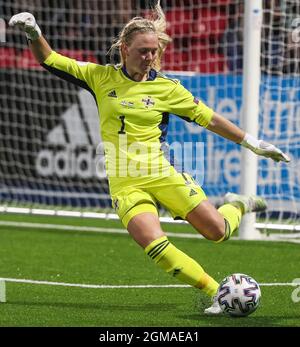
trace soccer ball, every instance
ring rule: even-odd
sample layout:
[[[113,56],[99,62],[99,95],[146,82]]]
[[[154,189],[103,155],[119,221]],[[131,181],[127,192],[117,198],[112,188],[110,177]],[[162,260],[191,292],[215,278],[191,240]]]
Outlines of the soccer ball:
[[[259,305],[261,296],[260,288],[257,282],[250,276],[245,274],[236,273],[230,275],[223,279],[218,289],[217,295],[217,299],[220,306],[223,312],[231,316],[239,317],[246,316],[252,313],[256,310]]]

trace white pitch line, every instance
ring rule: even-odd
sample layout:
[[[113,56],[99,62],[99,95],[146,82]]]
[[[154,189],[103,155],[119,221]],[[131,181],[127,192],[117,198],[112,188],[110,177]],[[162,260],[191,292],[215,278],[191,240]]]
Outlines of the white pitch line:
[[[58,224],[36,223],[22,222],[4,221],[0,221],[0,225],[7,226],[26,228],[48,229],[66,230],[69,231],[82,231],[101,232],[105,232],[112,233],[110,232],[125,234],[128,232],[125,229],[111,228],[92,227],[86,226],[82,226],[64,225]]]
[[[118,228],[108,228],[98,227],[80,226],[66,225],[56,224],[36,223],[22,222],[4,221],[0,221],[0,225],[5,226],[17,227],[24,228],[49,229],[69,231],[81,231],[88,232],[109,233],[128,234],[127,230]],[[190,238],[203,239],[203,236],[198,234],[182,233],[178,233],[166,232],[167,237],[168,236],[182,238]]]
[[[171,284],[169,285],[157,285],[153,284],[145,285],[117,285],[81,284],[75,283],[55,282],[35,280],[27,279],[5,278],[0,278],[0,280],[7,282],[18,283],[36,284],[43,285],[61,286],[70,287],[90,288],[99,289],[133,289],[138,288],[136,289],[157,288],[193,288],[189,285]],[[300,283],[293,282],[291,283],[259,283],[260,286],[299,286]]]
[[[23,228],[48,229],[56,230],[73,231],[90,232],[103,233],[128,234],[127,230],[119,228],[100,227],[80,226],[76,226],[65,224],[60,224],[38,223],[23,222],[5,221],[0,221],[0,226],[16,227]],[[196,233],[184,233],[164,232],[169,237],[191,239],[205,239],[202,235]],[[268,236],[259,238],[252,240],[262,241],[283,242],[287,242],[300,244],[300,240],[287,238],[285,240],[283,235],[277,238]],[[230,239],[236,241],[240,240],[239,237],[234,236]]]
[[[43,281],[27,279],[4,278],[0,278],[0,280],[7,282],[20,283],[34,284],[45,285],[61,286],[70,287],[91,288],[100,289],[118,289],[145,288],[180,288],[191,287],[188,285],[134,285],[107,285],[85,284],[71,283],[59,282],[55,282]]]
[[[299,286],[300,284],[300,282],[293,282],[289,283],[259,283],[259,286]]]

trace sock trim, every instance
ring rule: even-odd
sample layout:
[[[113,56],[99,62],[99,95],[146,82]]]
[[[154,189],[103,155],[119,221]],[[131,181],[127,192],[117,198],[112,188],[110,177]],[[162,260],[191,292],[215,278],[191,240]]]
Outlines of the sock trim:
[[[154,240],[144,248],[145,253],[147,253],[151,251],[155,246],[163,241],[168,240],[166,236],[163,236],[159,238]]]
[[[231,228],[229,223],[226,218],[224,218],[225,224],[225,234],[223,240],[224,241],[228,240],[230,237],[233,231],[231,231]]]
[[[231,230],[229,222],[224,217],[225,225],[225,231],[224,235],[218,240],[214,242],[216,243],[219,243],[223,241],[227,241],[230,237],[232,233]]]
[[[167,240],[164,240],[158,244],[147,253],[152,259],[154,259],[171,243]]]

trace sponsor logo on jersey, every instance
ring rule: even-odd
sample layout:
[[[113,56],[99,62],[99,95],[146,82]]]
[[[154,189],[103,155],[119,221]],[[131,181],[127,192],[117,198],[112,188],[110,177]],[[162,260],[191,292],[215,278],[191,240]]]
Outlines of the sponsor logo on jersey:
[[[130,108],[134,108],[134,103],[129,101],[122,100],[120,103],[123,107]]]

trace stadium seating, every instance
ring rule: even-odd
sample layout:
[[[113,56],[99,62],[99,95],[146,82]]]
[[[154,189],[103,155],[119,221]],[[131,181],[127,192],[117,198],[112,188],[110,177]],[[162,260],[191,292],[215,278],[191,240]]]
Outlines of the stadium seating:
[[[76,60],[81,61],[88,62],[97,63],[97,60],[95,56],[94,52],[86,50],[74,50],[66,49],[62,49],[57,52],[59,53],[66,56]]]
[[[223,34],[226,28],[227,24],[227,14],[218,10],[210,10],[206,8],[195,9],[191,10],[188,9],[184,10],[181,8],[174,8],[166,11],[167,27],[167,32],[170,36],[174,38],[181,37],[196,37],[200,39],[204,39],[208,37],[218,37]]]
[[[42,69],[42,68],[38,62],[37,62],[29,48],[25,49],[21,52],[21,53],[16,56],[16,66],[17,68],[26,69]]]
[[[173,43],[168,46],[165,52],[162,66],[163,70],[170,71],[192,71],[202,73],[221,73],[226,72],[227,68],[226,61],[225,57],[223,55],[213,51],[212,48],[204,44],[203,45],[195,43],[192,44],[188,47],[183,50],[182,47],[178,47]]]
[[[221,38],[225,31],[228,23],[228,17],[225,5],[222,7],[219,6],[229,4],[229,0],[219,0],[215,2],[216,6],[209,8],[205,6],[205,2],[200,2],[194,1],[192,6],[170,8],[166,11],[167,27],[167,33],[173,38],[173,43],[167,48],[163,62],[163,69],[173,71],[194,71],[204,73],[213,73],[224,72],[226,69],[226,62],[224,56],[216,50],[220,45]]]
[[[163,60],[162,63],[162,68],[163,70],[174,71],[187,71],[188,69],[187,62],[188,64],[188,53],[184,51],[179,47],[178,47],[173,43],[171,43],[167,48],[164,54]]]
[[[232,1],[233,0],[214,0],[214,4],[212,5],[216,6],[229,5]],[[211,5],[211,0],[193,0],[193,5],[198,5],[196,4],[202,5],[207,4]]]
[[[15,50],[14,48],[4,47],[0,47],[0,68],[14,68],[16,65],[16,55]]]
[[[189,58],[189,66],[190,70],[197,72],[204,73],[221,73],[226,72],[227,68],[226,65],[226,61],[225,57],[221,54],[215,52],[209,51],[211,50],[204,46],[194,46],[190,53]]]
[[[175,8],[167,10],[165,14],[166,15],[167,25],[167,33],[173,38],[187,36],[190,34],[192,26],[193,26],[193,11],[191,10],[184,10],[180,8],[175,7]]]
[[[200,9],[194,9],[195,14],[195,18],[193,22],[191,33],[192,37],[200,39],[213,38],[219,38],[224,32],[226,28],[227,24],[227,14],[220,11],[210,10],[206,8],[202,8]]]
[[[4,47],[0,47],[0,68],[8,68],[31,69],[42,69],[41,65],[37,62],[29,48],[26,48],[20,51],[17,51],[13,48]],[[97,63],[97,60],[93,52],[89,51],[78,50],[74,50],[62,49],[58,52],[69,57],[75,59],[79,61],[86,61],[90,62]]]

